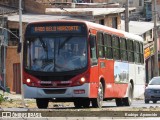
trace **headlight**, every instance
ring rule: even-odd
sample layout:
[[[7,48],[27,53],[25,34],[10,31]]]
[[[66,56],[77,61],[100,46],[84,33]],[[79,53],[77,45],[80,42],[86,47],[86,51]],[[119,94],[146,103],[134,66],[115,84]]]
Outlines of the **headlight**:
[[[28,83],[32,82],[30,81],[32,80],[28,78],[26,81]]]
[[[85,77],[83,77],[79,80],[83,83],[86,81]]]

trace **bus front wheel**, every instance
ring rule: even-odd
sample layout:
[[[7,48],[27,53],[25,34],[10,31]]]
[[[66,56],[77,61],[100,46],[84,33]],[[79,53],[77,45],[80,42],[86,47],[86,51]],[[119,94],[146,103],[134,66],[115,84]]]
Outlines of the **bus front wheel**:
[[[103,86],[101,82],[100,81],[98,91],[98,95],[96,99],[95,97],[92,101],[92,107],[97,108],[101,108],[102,106],[104,96],[103,91]]]
[[[38,98],[40,99],[36,99],[36,103],[38,108],[42,109],[46,109],[48,106],[49,100],[48,99]]]
[[[83,99],[79,100],[75,100],[74,102],[74,106],[77,108],[83,108],[81,107],[85,108],[89,108],[90,102],[90,100],[88,99]]]

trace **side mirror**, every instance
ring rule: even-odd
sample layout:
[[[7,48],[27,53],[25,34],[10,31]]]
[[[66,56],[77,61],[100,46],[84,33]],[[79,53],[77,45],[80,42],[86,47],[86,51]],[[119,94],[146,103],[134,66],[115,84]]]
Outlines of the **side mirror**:
[[[89,37],[90,44],[90,48],[94,48],[95,44],[95,37],[91,35]]]
[[[18,44],[17,53],[20,53],[22,48],[22,44],[19,42]]]

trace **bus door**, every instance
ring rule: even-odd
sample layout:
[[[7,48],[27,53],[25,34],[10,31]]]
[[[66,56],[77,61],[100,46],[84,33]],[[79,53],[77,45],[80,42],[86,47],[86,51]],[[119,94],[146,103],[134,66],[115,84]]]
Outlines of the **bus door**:
[[[97,34],[97,38],[98,50],[98,69],[99,79],[103,77],[105,79],[107,74],[106,73],[106,61],[105,57],[104,42],[104,37],[102,32],[98,32]]]
[[[90,75],[90,84],[91,82],[90,87],[90,97],[93,98],[97,97],[97,93],[98,85],[97,83],[98,79],[98,67],[97,52],[96,37],[95,35],[91,34],[90,35],[90,39],[89,37],[90,43],[90,58],[91,62]]]

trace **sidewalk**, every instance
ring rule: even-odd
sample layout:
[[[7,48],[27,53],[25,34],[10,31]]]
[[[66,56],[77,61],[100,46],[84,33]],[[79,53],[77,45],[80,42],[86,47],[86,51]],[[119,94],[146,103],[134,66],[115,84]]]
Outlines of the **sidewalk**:
[[[22,98],[21,94],[13,94],[6,92],[2,92],[4,91],[0,90],[0,94],[5,95],[3,96],[7,99],[11,99],[15,100],[22,99]]]

